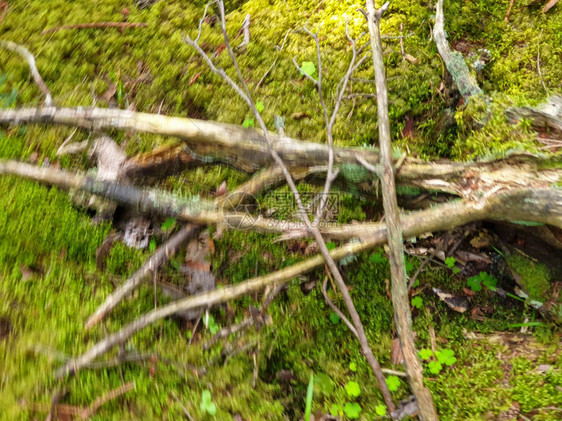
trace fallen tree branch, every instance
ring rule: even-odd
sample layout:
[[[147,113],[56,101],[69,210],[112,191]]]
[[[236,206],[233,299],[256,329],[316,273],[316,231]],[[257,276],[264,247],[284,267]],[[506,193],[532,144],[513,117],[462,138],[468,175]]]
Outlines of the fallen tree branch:
[[[90,109],[80,109],[47,107],[0,110],[0,123],[18,124],[23,123],[47,123],[74,126],[93,131],[99,131],[115,129],[136,131],[177,137],[183,139],[188,149],[181,145],[168,149],[160,148],[152,152],[159,155],[153,162],[166,162],[179,170],[193,164],[194,158],[192,152],[206,157],[209,164],[226,164],[250,173],[269,167],[274,163],[269,152],[267,141],[263,135],[254,130],[245,129],[239,126],[192,119],[134,112],[125,110],[96,108]],[[545,159],[522,155],[514,155],[500,160],[467,163],[451,162],[430,162],[409,158],[405,160],[396,175],[399,184],[440,191],[464,197],[474,190],[488,188],[484,183],[503,184],[506,188],[528,186],[532,183],[539,183],[543,186],[560,180],[560,172],[555,165],[545,165]],[[291,169],[325,166],[329,155],[328,146],[321,144],[297,140],[269,133],[273,148]],[[334,148],[334,160],[339,167],[352,164],[365,172],[358,179],[346,180],[345,171],[340,171],[340,177],[344,182],[354,183],[370,180],[372,175],[357,162],[357,155],[372,165],[379,164],[379,155],[376,149],[345,148]],[[125,164],[140,170],[124,168],[122,173],[133,178],[149,166],[153,166],[148,159],[142,161],[132,158]],[[548,159],[561,161],[561,157]]]
[[[142,283],[151,277],[157,271],[160,266],[176,254],[178,250],[199,232],[200,226],[189,225],[182,228],[176,233],[165,243],[157,249],[151,257],[127,280],[106,298],[103,304],[98,307],[85,324],[85,328],[89,329],[104,318],[115,306]]]
[[[562,190],[539,190],[523,189],[518,191],[506,192],[497,192],[492,196],[483,199],[479,202],[465,200],[445,205],[439,208],[431,209],[402,216],[401,220],[403,235],[408,238],[426,232],[442,229],[447,230],[466,223],[482,219],[504,219],[514,211],[516,207],[523,203],[532,213],[549,213],[558,221],[557,226],[562,227]],[[101,341],[81,356],[70,361],[56,373],[59,378],[87,366],[96,358],[102,355],[113,347],[126,341],[137,332],[153,323],[178,312],[205,308],[260,291],[269,285],[282,285],[304,273],[311,271],[325,264],[323,256],[317,255],[284,269],[231,286],[175,301],[148,313]],[[329,252],[332,259],[337,260],[349,255],[362,252],[384,243],[387,237],[386,226],[378,223],[378,229],[372,229],[360,242],[352,242]],[[519,212],[514,212],[513,217],[518,219],[522,216]]]
[[[415,346],[408,294],[403,245],[403,239],[396,194],[389,118],[388,111],[388,98],[382,46],[380,35],[380,21],[389,4],[385,3],[379,10],[375,9],[374,0],[366,0],[367,16],[376,86],[380,152],[380,166],[384,213],[386,221],[388,235],[387,240],[390,253],[389,259],[391,272],[392,291],[392,302],[394,310],[394,317],[409,383],[412,391],[416,398],[422,421],[429,421],[438,420],[437,414],[430,391],[424,386],[422,369]]]
[[[31,72],[34,81],[37,86],[41,91],[45,97],[45,105],[48,107],[52,105],[53,101],[51,93],[47,86],[43,80],[37,68],[34,55],[30,53],[28,49],[23,46],[10,41],[0,40],[0,46],[7,49],[17,53],[23,57],[27,62]]]

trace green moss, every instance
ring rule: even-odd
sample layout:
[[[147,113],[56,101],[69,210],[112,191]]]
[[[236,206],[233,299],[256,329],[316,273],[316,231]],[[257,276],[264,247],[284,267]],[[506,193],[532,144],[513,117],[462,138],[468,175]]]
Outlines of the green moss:
[[[530,299],[543,302],[549,297],[546,297],[547,293],[550,289],[550,274],[548,268],[537,262],[533,262],[526,258],[518,254],[513,254],[505,258],[516,279],[524,292],[528,294]]]

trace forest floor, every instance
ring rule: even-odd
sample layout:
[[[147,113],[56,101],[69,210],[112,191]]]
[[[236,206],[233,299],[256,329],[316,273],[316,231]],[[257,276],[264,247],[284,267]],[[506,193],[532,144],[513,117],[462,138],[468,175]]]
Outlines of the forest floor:
[[[153,284],[147,284],[118,307],[102,325],[85,332],[83,323],[118,284],[135,272],[152,252],[115,243],[101,269],[95,253],[115,227],[110,221],[94,222],[92,214],[75,206],[66,192],[5,175],[0,180],[0,419],[44,419],[59,390],[59,414],[91,408],[90,419],[179,419],[189,413],[194,419],[303,420],[308,381],[314,373],[313,414],[332,414],[347,419],[382,419],[382,397],[355,338],[325,303],[321,290],[326,274],[322,269],[291,282],[269,307],[266,323],[221,340],[205,351],[202,346],[220,329],[238,322],[260,305],[261,296],[246,297],[212,310],[205,326],[173,318],[144,330],[127,343],[124,351],[144,357],[139,361],[87,368],[62,382],[54,378],[56,368],[156,305]],[[559,326],[519,299],[494,292],[495,287],[515,291],[514,273],[528,280],[536,299],[558,299],[562,270],[555,253],[533,236],[532,229],[485,222],[425,238],[407,239],[407,272],[412,277],[425,259],[414,252],[430,247],[468,252],[428,263],[419,274],[411,296],[416,345],[424,361],[424,376],[442,420],[520,419],[553,420],[562,419],[562,358]],[[494,99],[493,117],[476,131],[471,122],[478,113],[478,103],[466,106],[452,87],[430,35],[435,12],[430,1],[395,0],[383,20],[384,47],[389,89],[391,128],[396,146],[419,158],[464,160],[497,157],[516,151],[559,154],[557,148],[547,150],[526,121],[510,125],[502,110],[509,105],[536,104],[562,90],[562,12],[560,4],[542,14],[543,1],[517,1],[506,22],[509,1],[445,1],[446,26],[450,43],[475,69],[479,85]],[[58,106],[106,106],[253,126],[249,111],[205,66],[181,38],[187,33],[195,34],[205,1],[160,0],[141,10],[133,0],[0,1],[0,39],[23,44],[35,55],[38,67]],[[344,20],[356,36],[365,29],[357,1],[279,1],[250,0],[227,3],[229,33],[234,39],[247,13],[251,15],[251,44],[237,55],[271,129],[274,115],[284,116],[289,137],[324,142],[323,120],[314,87],[296,71],[292,59],[315,62],[314,44],[303,34],[290,32],[282,52],[276,50],[288,32],[306,25],[320,32],[327,92],[334,90],[350,59]],[[219,287],[277,270],[305,258],[310,240],[275,242],[276,236],[246,232],[212,230],[203,247]],[[404,368],[391,356],[395,336],[389,291],[390,270],[384,247],[339,263],[381,366],[400,371]],[[55,126],[17,125],[0,130],[0,157],[77,170],[92,167],[87,155],[57,156],[58,147],[71,135],[73,143],[89,139],[90,132]],[[338,146],[376,146],[376,101],[356,96],[344,103],[334,133]],[[43,101],[21,56],[0,50],[0,107],[38,106]],[[249,176],[225,165],[191,169],[156,186],[179,193],[213,198],[223,181],[230,192]],[[337,222],[380,220],[381,205],[354,192],[338,192]],[[110,134],[130,156],[174,141],[160,136],[117,131]],[[221,53],[222,36],[211,20],[203,25],[201,44],[220,65],[232,71],[227,54]],[[183,282],[180,268],[193,257],[189,247],[161,270],[158,278],[176,284]],[[43,30],[77,23],[125,21],[147,25],[120,30],[114,28],[66,29],[43,34]],[[287,187],[261,194],[258,203],[284,217],[281,199]],[[360,68],[352,92],[374,93],[370,66]],[[406,379],[392,377],[389,383],[396,401],[410,397]],[[464,297],[469,310],[455,311],[434,289]],[[133,381],[135,388],[96,407],[95,400]],[[302,183],[301,192],[318,192],[318,187]],[[155,296],[159,305],[170,300],[159,291]],[[256,86],[277,57],[277,61],[260,86]],[[402,33],[406,60],[397,37]],[[417,192],[400,191],[402,200]]]

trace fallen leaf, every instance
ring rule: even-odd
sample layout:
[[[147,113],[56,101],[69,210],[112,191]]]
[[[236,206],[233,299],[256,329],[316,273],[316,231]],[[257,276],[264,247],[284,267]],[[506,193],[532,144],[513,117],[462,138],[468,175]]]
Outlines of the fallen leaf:
[[[468,302],[466,297],[452,294],[441,290],[437,288],[433,288],[433,290],[437,295],[441,301],[445,302],[450,308],[457,312],[464,313],[468,308]]]

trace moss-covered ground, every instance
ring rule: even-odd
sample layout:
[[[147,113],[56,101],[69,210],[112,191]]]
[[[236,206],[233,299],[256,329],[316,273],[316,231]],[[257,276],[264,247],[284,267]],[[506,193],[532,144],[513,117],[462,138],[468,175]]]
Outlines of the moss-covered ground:
[[[244,420],[302,419],[309,374],[317,376],[312,412],[341,412],[347,403],[359,403],[361,419],[373,419],[382,399],[354,338],[326,307],[318,284],[306,293],[297,279],[270,307],[272,323],[203,352],[201,345],[211,334],[206,330],[190,344],[190,329],[172,319],[138,333],[127,345],[128,352],[157,353],[157,358],[110,368],[86,369],[61,384],[54,380],[53,371],[70,355],[77,355],[105,336],[153,307],[152,286],[146,286],[115,310],[104,325],[85,333],[82,324],[112,289],[142,264],[149,252],[129,249],[119,244],[112,250],[104,272],[96,268],[95,251],[112,228],[109,222],[94,226],[91,215],[73,206],[66,193],[12,177],[1,177],[0,188],[0,419],[36,419],[47,415],[30,410],[34,404],[48,405],[54,392],[64,385],[68,392],[61,403],[85,406],[124,382],[135,381],[135,390],[102,406],[91,419],[181,419],[183,404],[195,419],[213,419],[200,408],[203,390],[209,390],[217,409],[214,419],[227,420],[239,413]],[[526,122],[509,126],[500,108],[510,104],[537,103],[562,89],[562,13],[559,5],[543,15],[542,2],[516,1],[509,23],[503,20],[510,1],[445,1],[448,40],[470,60],[486,48],[491,57],[476,78],[493,101],[493,116],[482,129],[472,130],[472,117],[478,114],[478,103],[466,108],[444,78],[444,67],[430,36],[434,13],[431,1],[395,0],[383,22],[383,34],[397,36],[403,24],[405,52],[417,58],[417,64],[402,59],[398,39],[385,40],[391,123],[396,144],[426,158],[474,159],[519,148],[537,153],[539,145]],[[188,32],[193,35],[204,6],[204,1],[159,0],[152,7],[140,10],[134,1],[13,0],[0,26],[0,38],[24,44],[36,57],[37,65],[59,106],[112,106],[241,124],[250,113],[228,88],[214,77],[181,39]],[[562,360],[559,334],[545,322],[535,330],[540,346],[537,354],[510,356],[505,344],[466,339],[466,332],[517,331],[526,317],[533,318],[535,312],[517,301],[482,292],[475,298],[496,311],[482,322],[454,312],[426,289],[421,308],[413,310],[419,349],[430,347],[429,326],[435,328],[439,349],[453,349],[457,361],[435,375],[425,363],[427,382],[443,420],[494,419],[516,401],[529,419],[554,420],[562,418]],[[273,114],[285,115],[287,135],[323,142],[323,121],[314,88],[298,74],[291,60],[315,61],[314,45],[306,35],[292,31],[281,54],[276,49],[288,31],[306,25],[320,33],[328,101],[347,65],[350,51],[343,32],[347,18],[354,37],[365,29],[355,1],[248,0],[228,3],[228,31],[234,38],[246,14],[251,13],[251,43],[238,59],[256,99],[265,103],[264,118],[273,129]],[[391,305],[387,296],[388,264],[380,251],[358,256],[342,268],[380,364],[389,368],[393,334]],[[227,231],[217,242],[212,264],[221,284],[237,282],[287,266],[303,257],[301,245],[274,243],[272,237]],[[89,165],[86,156],[56,158],[56,150],[73,129],[33,125],[1,128],[0,157],[42,162],[47,158],[65,168],[82,169]],[[0,107],[41,105],[42,99],[21,57],[0,50]],[[367,146],[377,142],[375,101],[359,98],[345,102],[334,131],[337,144]],[[247,178],[231,169],[218,167],[188,171],[162,185],[209,197],[225,179],[230,190]],[[127,8],[127,21],[147,23],[146,27],[121,31],[109,28],[40,33],[46,28],[75,23],[124,20],[123,8]],[[433,268],[420,274],[420,285],[458,292],[466,285],[444,268]],[[248,297],[212,311],[216,323],[222,327],[242,319],[250,305],[259,306],[259,297]],[[133,133],[112,133],[131,156],[169,141],[160,137]],[[345,195],[339,221],[372,219],[371,205]],[[200,41],[210,55],[219,50],[222,40],[217,27],[205,23]],[[251,350],[259,348],[259,374],[255,387],[251,387],[254,365]],[[350,381],[358,382],[361,392],[357,398],[348,397],[345,387]],[[453,108],[457,125],[442,125],[444,110]],[[353,92],[373,92],[373,85],[354,81]],[[402,380],[394,396],[399,399],[408,397],[407,383]],[[372,79],[372,69],[366,64],[356,75],[358,79]],[[233,70],[224,51],[215,61],[229,71]],[[255,87],[278,54],[280,58],[260,87]],[[86,140],[91,134],[77,131],[72,141]],[[420,261],[409,257],[409,274],[414,272]],[[115,84],[112,104],[102,97]],[[323,272],[315,272],[308,279],[323,281]],[[163,272],[174,277],[174,263]],[[538,369],[541,364],[552,368],[545,374]]]

